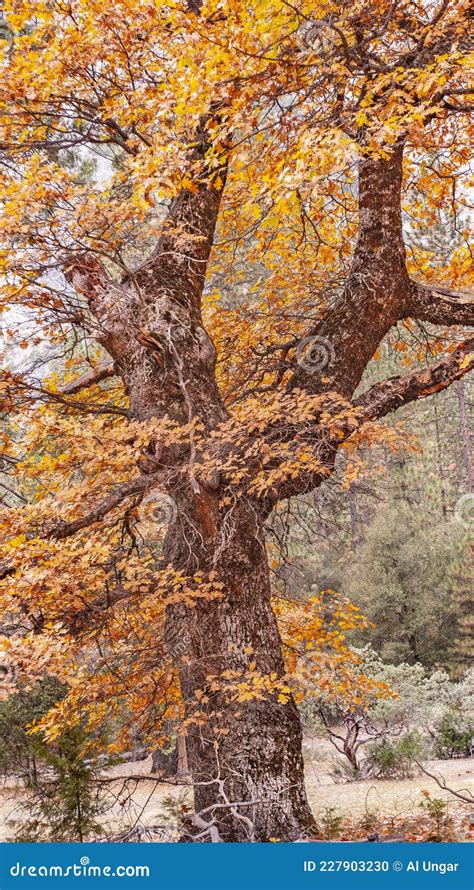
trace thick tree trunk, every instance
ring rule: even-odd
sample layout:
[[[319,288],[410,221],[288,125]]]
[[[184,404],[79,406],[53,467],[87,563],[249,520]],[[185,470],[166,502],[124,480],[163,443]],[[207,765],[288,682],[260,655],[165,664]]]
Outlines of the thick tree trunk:
[[[188,761],[195,787],[194,794],[198,828],[203,831],[205,824],[212,823],[222,841],[266,841],[272,838],[291,840],[315,830],[305,793],[302,752],[302,732],[298,712],[291,696],[278,701],[278,691],[263,690],[260,697],[245,698],[261,678],[276,685],[284,673],[281,641],[270,601],[270,581],[262,530],[250,505],[242,504],[236,508],[229,537],[215,563],[219,579],[224,584],[221,598],[199,601],[193,608],[178,604],[168,609],[167,634],[168,644],[177,664],[189,726],[187,740]],[[174,565],[179,567],[190,556],[185,537],[175,531],[170,532],[168,546]]]
[[[108,351],[129,397],[130,417],[139,421],[166,418],[190,430],[188,444],[151,441],[138,462],[143,474],[163,475],[163,487],[176,502],[177,516],[165,539],[165,560],[186,577],[213,575],[222,586],[220,597],[196,599],[193,605],[180,602],[168,607],[166,641],[179,675],[186,713],[188,762],[195,787],[196,832],[201,838],[229,841],[293,839],[315,831],[304,788],[301,727],[294,700],[285,692],[282,646],[270,600],[270,582],[261,520],[280,499],[314,489],[326,476],[303,471],[254,504],[245,499],[244,488],[226,487],[225,479],[202,480],[192,426],[195,420],[210,437],[228,417],[215,375],[216,351],[202,321],[201,298],[220,205],[226,169],[225,150],[218,178],[211,176],[207,158],[210,122],[222,122],[226,111],[218,104],[201,122],[190,148],[190,167],[197,170],[193,189],[184,189],[171,204],[159,241],[150,259],[130,277],[116,283],[92,255],[73,255],[65,270],[66,278],[86,298],[100,329],[99,341]],[[308,334],[327,346],[328,364],[315,373],[297,362],[286,389],[300,388],[311,394],[334,391],[351,400],[373,355],[386,333],[401,319],[409,317],[420,289],[412,284],[406,270],[400,205],[403,151],[402,140],[384,158],[364,157],[359,169],[359,235],[348,280],[322,320]],[[382,416],[370,400],[383,398],[384,412],[430,391],[427,378],[401,379],[402,391],[390,381],[382,397],[375,386],[368,393],[370,411]],[[319,457],[332,470],[337,447],[322,429]],[[420,317],[432,318],[433,302],[423,295]],[[436,385],[446,386],[443,368]],[[446,369],[453,380],[460,367]],[[312,447],[318,449],[318,440],[311,430]]]

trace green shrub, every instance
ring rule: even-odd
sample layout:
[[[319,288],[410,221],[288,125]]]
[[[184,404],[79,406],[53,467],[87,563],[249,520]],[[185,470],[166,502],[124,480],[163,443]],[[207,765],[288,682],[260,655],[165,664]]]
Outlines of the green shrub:
[[[343,822],[342,816],[338,815],[336,809],[333,807],[327,806],[324,810],[318,821],[322,838],[328,840],[332,840],[337,839],[340,835],[342,830]]]
[[[451,709],[444,715],[435,732],[435,752],[437,757],[444,758],[450,758],[456,756],[468,756],[471,752],[471,746],[474,735],[474,726],[457,710]]]
[[[429,819],[431,831],[429,840],[433,842],[447,842],[453,840],[453,821],[449,814],[447,801],[437,798],[431,798],[428,792],[424,792],[425,798],[420,804],[420,807],[425,810]]]
[[[12,774],[19,775],[31,786],[37,782],[39,765],[44,744],[38,736],[28,734],[27,726],[42,717],[55,705],[64,698],[68,688],[55,678],[46,676],[30,689],[16,692],[0,703],[0,773],[4,775]]]
[[[374,742],[368,746],[368,755],[366,763],[366,773],[379,778],[410,778],[416,771],[417,767],[416,762],[425,755],[425,742],[419,733],[413,731],[407,733],[398,739],[392,740],[387,738]]]
[[[20,818],[11,823],[16,842],[81,842],[95,839],[103,832],[98,820],[104,809],[97,780],[99,770],[97,756],[84,756],[84,747],[90,740],[81,727],[75,727],[66,731],[53,746],[45,745],[41,748],[39,774],[36,782],[26,786],[24,798],[17,812]]]

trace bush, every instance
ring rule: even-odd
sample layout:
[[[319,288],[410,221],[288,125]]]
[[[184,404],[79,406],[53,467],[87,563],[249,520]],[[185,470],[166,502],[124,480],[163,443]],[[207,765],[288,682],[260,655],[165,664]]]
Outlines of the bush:
[[[55,678],[46,676],[29,690],[21,690],[11,695],[4,701],[0,703],[0,772],[4,775],[13,774],[21,776],[30,786],[37,782],[39,761],[41,760],[41,751],[44,746],[38,736],[28,734],[27,726],[42,717],[55,705],[63,699],[67,691],[67,687]]]
[[[417,761],[425,755],[425,743],[423,737],[418,733],[413,731],[407,733],[397,740],[389,740],[387,737],[368,746],[368,755],[366,763],[366,774],[379,778],[409,778],[415,774],[417,767]]]
[[[342,832],[343,820],[342,816],[338,815],[336,809],[333,807],[327,806],[318,820],[321,836],[324,840],[334,840],[338,838]]]
[[[437,757],[444,758],[451,758],[457,756],[469,756],[471,752],[471,747],[474,734],[474,726],[456,710],[450,709],[443,717],[435,731],[435,736],[434,749]]]
[[[448,805],[447,801],[437,798],[432,798],[428,792],[423,792],[425,799],[420,803],[420,807],[426,812],[429,820],[431,833],[428,840],[432,842],[448,842],[454,840],[453,833],[453,821],[449,814]]]

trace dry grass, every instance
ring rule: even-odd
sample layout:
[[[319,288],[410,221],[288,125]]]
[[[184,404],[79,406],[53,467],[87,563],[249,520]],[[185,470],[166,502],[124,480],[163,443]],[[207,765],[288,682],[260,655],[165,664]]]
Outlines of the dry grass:
[[[396,815],[402,815],[415,812],[423,798],[422,792],[428,790],[432,796],[455,802],[453,796],[439,788],[434,780],[422,774],[409,779],[398,780],[371,780],[337,785],[326,776],[319,777],[315,763],[310,761],[307,764],[307,788],[310,804],[316,816],[327,807],[334,807],[342,815],[361,816],[368,812],[390,813]],[[456,790],[469,789],[474,794],[474,760],[470,758],[450,761],[431,761],[427,766],[429,771],[443,776],[449,786]]]
[[[374,780],[341,784],[334,782],[330,775],[330,750],[325,742],[307,744],[305,753],[307,790],[310,803],[317,820],[327,808],[332,808],[345,819],[358,819],[368,814],[382,818],[390,816],[401,818],[416,818],[424,791],[429,791],[432,796],[450,801],[450,812],[464,814],[470,808],[457,803],[449,793],[440,789],[433,780],[422,774],[406,780]],[[186,791],[181,787],[158,783],[149,777],[151,758],[137,763],[118,765],[107,771],[107,777],[112,780],[110,790],[114,798],[120,797],[121,803],[115,800],[106,817],[107,831],[117,832],[125,824],[164,825],[164,802],[167,797],[179,798]],[[443,776],[449,786],[456,790],[469,789],[474,794],[474,758],[446,761],[431,761],[428,770]],[[0,840],[6,840],[8,836],[6,820],[13,817],[18,807],[18,792],[11,786],[0,789]],[[124,776],[130,777],[125,786],[122,780]]]

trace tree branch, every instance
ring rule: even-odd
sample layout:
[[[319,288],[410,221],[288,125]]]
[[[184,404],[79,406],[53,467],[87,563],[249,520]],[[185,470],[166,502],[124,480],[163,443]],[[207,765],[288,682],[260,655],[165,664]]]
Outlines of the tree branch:
[[[101,521],[109,513],[126,499],[145,492],[159,484],[164,484],[163,474],[151,474],[146,476],[138,477],[116,488],[114,492],[98,504],[87,514],[72,521],[62,521],[56,524],[45,533],[42,537],[62,540],[72,536],[79,531]],[[16,566],[0,561],[0,581],[18,571]]]
[[[449,793],[461,800],[470,804],[474,803],[474,796],[470,790],[471,789],[463,789],[457,790],[450,788],[447,784],[446,779],[442,775],[439,777],[427,770],[420,761],[415,760],[415,762],[421,771],[426,775],[434,780],[440,789]]]
[[[106,361],[99,364],[96,368],[92,368],[79,377],[78,379],[60,388],[60,392],[67,395],[74,394],[78,392],[102,381],[103,380],[116,375],[116,371],[113,362]]]
[[[118,487],[110,496],[99,503],[86,515],[70,522],[61,522],[57,524],[47,533],[46,537],[62,540],[75,534],[76,532],[100,521],[126,498],[143,493],[164,480],[161,474],[156,474],[136,478]]]
[[[474,326],[474,299],[472,295],[465,292],[455,291],[442,286],[428,287],[412,282],[412,304],[409,311],[409,316],[421,321],[425,321],[439,325],[461,325]]]
[[[415,373],[391,378],[373,386],[354,402],[356,406],[364,409],[362,422],[372,421],[396,410],[403,405],[431,395],[447,388],[456,380],[460,379],[474,367],[474,336],[458,345],[455,351],[442,361],[431,367]]]

